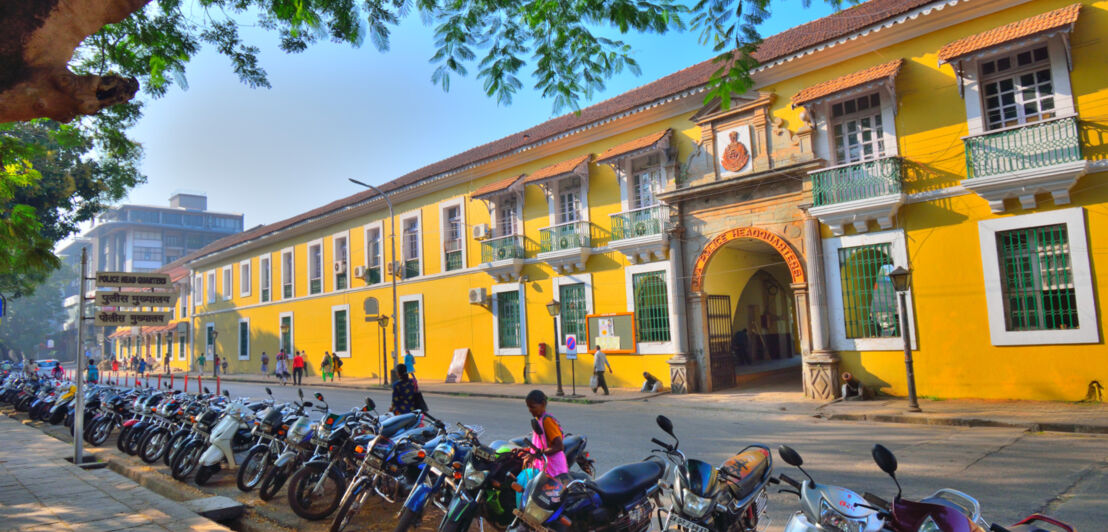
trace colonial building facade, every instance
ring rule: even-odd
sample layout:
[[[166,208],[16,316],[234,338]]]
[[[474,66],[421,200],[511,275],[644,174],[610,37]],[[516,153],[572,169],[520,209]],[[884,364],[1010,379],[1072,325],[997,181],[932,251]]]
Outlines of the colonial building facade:
[[[873,0],[768,38],[756,53],[755,87],[726,107],[704,103],[704,88],[716,64],[701,63],[591,107],[467,151],[382,184],[396,216],[375,191],[362,192],[292,218],[220,240],[187,258],[192,357],[203,350],[226,355],[235,371],[257,371],[260,352],[303,350],[314,367],[325,350],[344,357],[346,375],[375,376],[393,362],[393,343],[417,356],[416,371],[423,379],[444,379],[453,366],[462,379],[493,382],[554,382],[554,348],[564,353],[566,334],[612,352],[613,385],[638,386],[644,371],[663,378],[675,391],[711,391],[742,385],[767,372],[799,371],[808,397],[833,398],[842,372],[849,371],[869,387],[896,395],[906,393],[901,314],[905,311],[919,394],[943,397],[1081,399],[1092,381],[1108,379],[1099,302],[1108,288],[1107,268],[1095,269],[1108,224],[1102,143],[1108,94],[1100,72],[1107,53],[1096,43],[1108,24],[1108,2],[980,0]],[[913,272],[903,310],[887,274],[899,266]],[[366,319],[366,298],[376,300],[369,313],[396,317],[386,326]],[[591,356],[575,367],[578,385],[587,383]]]

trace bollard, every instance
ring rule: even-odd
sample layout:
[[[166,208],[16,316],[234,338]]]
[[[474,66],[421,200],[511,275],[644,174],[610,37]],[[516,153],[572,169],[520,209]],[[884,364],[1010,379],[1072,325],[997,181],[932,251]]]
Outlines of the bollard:
[[[174,387],[174,378],[175,376],[172,372],[170,375],[170,388],[173,389]]]
[[[202,374],[198,374],[197,379],[197,392],[198,394],[203,393],[202,378]]]
[[[157,385],[158,389],[162,389],[161,388],[162,375],[160,373],[157,378]]]
[[[186,373],[184,377],[183,390],[186,394],[187,393],[188,385],[188,379],[189,377],[187,373]]]
[[[133,385],[137,388],[141,387],[141,383],[139,377],[140,376],[136,374],[135,377],[135,385]]]
[[[145,385],[148,389],[150,387],[149,384],[149,379],[150,381],[149,374],[147,374],[143,377],[145,377]]]
[[[220,386],[221,380],[219,376],[217,374],[216,381],[216,394],[219,395],[220,393]]]

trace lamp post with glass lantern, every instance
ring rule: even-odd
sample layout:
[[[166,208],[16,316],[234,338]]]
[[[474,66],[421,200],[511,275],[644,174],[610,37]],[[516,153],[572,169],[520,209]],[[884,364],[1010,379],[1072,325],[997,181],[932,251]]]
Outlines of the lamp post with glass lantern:
[[[904,349],[904,357],[906,368],[908,392],[908,410],[912,412],[921,412],[917,399],[912,352],[909,336],[909,322],[906,295],[910,286],[911,274],[910,270],[902,266],[899,266],[887,274],[894,288],[898,295],[901,333]]]
[[[554,337],[553,348],[556,366],[557,385],[556,396],[564,396],[564,392],[562,386],[562,378],[560,362],[560,354],[558,349],[559,343],[558,323],[557,318],[560,312],[560,301],[553,300],[546,305],[549,313],[552,317],[554,324]]]

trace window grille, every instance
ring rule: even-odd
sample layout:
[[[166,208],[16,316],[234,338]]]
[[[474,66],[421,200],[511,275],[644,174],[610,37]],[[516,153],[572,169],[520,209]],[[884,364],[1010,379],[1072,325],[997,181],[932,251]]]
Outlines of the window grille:
[[[1005,309],[1006,328],[1011,331],[1069,329],[1079,327],[1067,229],[1065,224],[1021,229],[996,233]]]
[[[334,330],[333,334],[334,340],[334,352],[336,353],[348,351],[347,324],[347,310],[336,310],[334,313]]]
[[[249,355],[249,327],[248,322],[239,322],[239,358],[247,358]]]
[[[518,290],[510,292],[500,292],[496,294],[498,337],[498,347],[502,349],[507,348],[521,348],[521,319]]]
[[[586,341],[585,325],[587,312],[586,285],[582,283],[561,285],[559,289],[559,295],[561,323],[561,342],[564,346],[566,336],[573,334],[580,341]]]
[[[900,336],[899,315],[895,290],[887,274],[895,268],[891,259],[891,243],[839,248],[839,260],[843,298],[846,338],[883,338]]]
[[[664,271],[655,271],[646,273],[634,274],[632,278],[637,339],[640,342],[666,342],[670,340],[668,297]]]
[[[422,348],[420,338],[420,306],[418,301],[408,301],[403,303],[404,335],[404,349],[417,350]]]

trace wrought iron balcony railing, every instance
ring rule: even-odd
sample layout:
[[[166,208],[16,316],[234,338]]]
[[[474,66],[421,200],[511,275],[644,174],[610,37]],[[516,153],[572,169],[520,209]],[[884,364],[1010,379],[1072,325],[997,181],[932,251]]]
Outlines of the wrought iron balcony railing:
[[[482,263],[487,263],[501,260],[514,259],[520,259],[524,258],[523,236],[517,235],[510,235],[486,240],[481,242],[481,259]]]
[[[819,207],[893,194],[899,194],[902,190],[902,160],[898,157],[886,157],[877,159],[823,169],[811,173],[814,206]]]
[[[615,241],[638,237],[662,234],[669,221],[669,208],[663,205],[657,205],[618,213],[611,214],[612,240]]]
[[[548,227],[540,230],[540,246],[541,252],[559,251],[567,249],[591,247],[590,223],[586,221],[577,221]]]
[[[1076,115],[1006,128],[964,138],[967,168],[967,179],[987,177],[1078,161],[1082,159],[1078,121]]]

